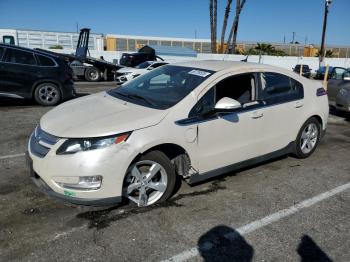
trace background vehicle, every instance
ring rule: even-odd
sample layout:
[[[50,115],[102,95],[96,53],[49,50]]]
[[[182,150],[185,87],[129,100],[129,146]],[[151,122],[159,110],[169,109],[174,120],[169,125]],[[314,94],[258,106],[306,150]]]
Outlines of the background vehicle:
[[[90,29],[84,28],[80,30],[79,40],[77,44],[76,51],[75,55],[57,53],[45,50],[37,49],[44,52],[54,54],[58,56],[67,61],[73,70],[75,77],[84,79],[88,81],[95,82],[102,80],[100,79],[109,80],[113,80],[115,72],[121,67],[114,64],[103,60],[94,58],[87,56],[88,50],[89,41]]]
[[[120,59],[119,64],[123,66],[130,67],[135,67],[144,62],[149,61],[155,61],[158,59],[162,61],[164,60],[161,57],[157,56],[155,50],[151,47],[146,45],[138,50],[138,52],[134,53],[123,53]]]
[[[53,106],[63,100],[71,98],[75,95],[75,91],[72,79],[72,69],[58,56],[35,50],[10,45],[0,44],[0,96],[26,99],[30,99],[34,98],[36,102],[42,105]]]
[[[190,183],[194,183],[281,155],[292,153],[301,158],[306,158],[313,153],[326,128],[329,108],[325,90],[316,82],[279,68],[258,64],[222,61],[195,61],[162,66],[143,75],[113,90],[83,97],[63,104],[44,115],[29,142],[29,154],[33,180],[39,185],[44,187],[54,196],[70,202],[88,205],[114,204],[126,198],[140,206],[145,206],[164,201],[172,195],[177,179],[184,178]],[[49,148],[42,148],[40,142],[42,137],[51,142]]]
[[[341,79],[342,78],[342,74],[346,71],[346,69],[342,67],[334,67],[330,66],[328,70],[328,79],[335,78]],[[315,79],[322,80],[324,79],[324,76],[326,71],[326,67],[325,66],[321,66],[316,72],[316,74]]]
[[[340,79],[338,74],[334,73],[328,81],[328,87],[327,91],[329,100],[329,104],[333,106],[338,110],[344,111],[346,112],[350,112],[350,69],[346,70],[348,71],[344,71]],[[340,69],[338,72],[340,73]]]
[[[143,74],[147,73],[147,72],[156,68],[160,66],[168,64],[167,62],[166,62],[147,61],[140,64],[134,68],[129,67],[125,67],[118,70],[115,75],[115,79],[118,84],[122,84]]]
[[[309,66],[303,64],[302,67],[302,76],[309,78],[310,78],[311,74],[311,70]],[[297,64],[293,69],[293,71],[299,74],[300,74],[301,66],[301,64]]]

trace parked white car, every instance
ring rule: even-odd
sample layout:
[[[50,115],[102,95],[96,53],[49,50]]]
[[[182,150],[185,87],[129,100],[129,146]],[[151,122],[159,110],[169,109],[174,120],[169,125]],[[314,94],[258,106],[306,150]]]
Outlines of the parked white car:
[[[116,204],[126,198],[140,206],[145,206],[164,201],[172,195],[176,180],[182,178],[190,183],[194,183],[278,156],[291,153],[300,158],[306,158],[312,154],[326,129],[328,114],[328,102],[326,93],[319,83],[280,68],[265,65],[239,62],[211,61],[195,61],[162,66],[123,85],[116,89],[83,97],[64,103],[50,111],[41,118],[40,123],[31,136],[28,147],[28,160],[33,180],[51,195],[75,204],[94,205]]]
[[[125,67],[118,70],[115,75],[115,79],[117,83],[118,84],[122,84],[128,81],[146,73],[160,66],[168,64],[167,62],[147,61],[145,61],[139,65],[134,68],[130,67]]]

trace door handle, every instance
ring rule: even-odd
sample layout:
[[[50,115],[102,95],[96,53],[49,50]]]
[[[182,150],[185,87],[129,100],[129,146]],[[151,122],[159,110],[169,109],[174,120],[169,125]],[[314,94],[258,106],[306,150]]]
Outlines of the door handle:
[[[303,102],[301,101],[297,101],[296,103],[295,101],[294,107],[297,108],[301,108],[303,106]]]
[[[259,111],[254,111],[251,116],[253,119],[257,119],[262,117],[263,116],[263,112]]]

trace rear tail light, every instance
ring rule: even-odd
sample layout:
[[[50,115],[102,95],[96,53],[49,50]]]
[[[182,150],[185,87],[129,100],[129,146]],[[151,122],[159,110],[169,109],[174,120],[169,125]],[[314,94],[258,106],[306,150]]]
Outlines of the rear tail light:
[[[322,96],[327,95],[327,91],[323,88],[318,88],[316,92],[316,96]]]

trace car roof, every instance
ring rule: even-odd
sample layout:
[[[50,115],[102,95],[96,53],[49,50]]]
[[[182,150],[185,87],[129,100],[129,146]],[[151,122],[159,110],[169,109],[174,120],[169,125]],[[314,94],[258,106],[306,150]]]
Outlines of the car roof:
[[[29,48],[27,48],[15,45],[5,44],[0,43],[0,47],[10,48],[19,50],[32,52],[37,54],[41,54],[46,56],[58,58],[59,56],[58,54],[56,55],[42,51]]]
[[[211,60],[203,60],[201,61],[194,61],[182,62],[174,63],[173,65],[188,67],[190,67],[207,70],[216,71],[220,71],[228,69],[235,69],[233,70],[242,69],[248,69],[246,70],[259,68],[264,69],[276,69],[280,70],[281,68],[268,65],[248,62],[227,61]]]

